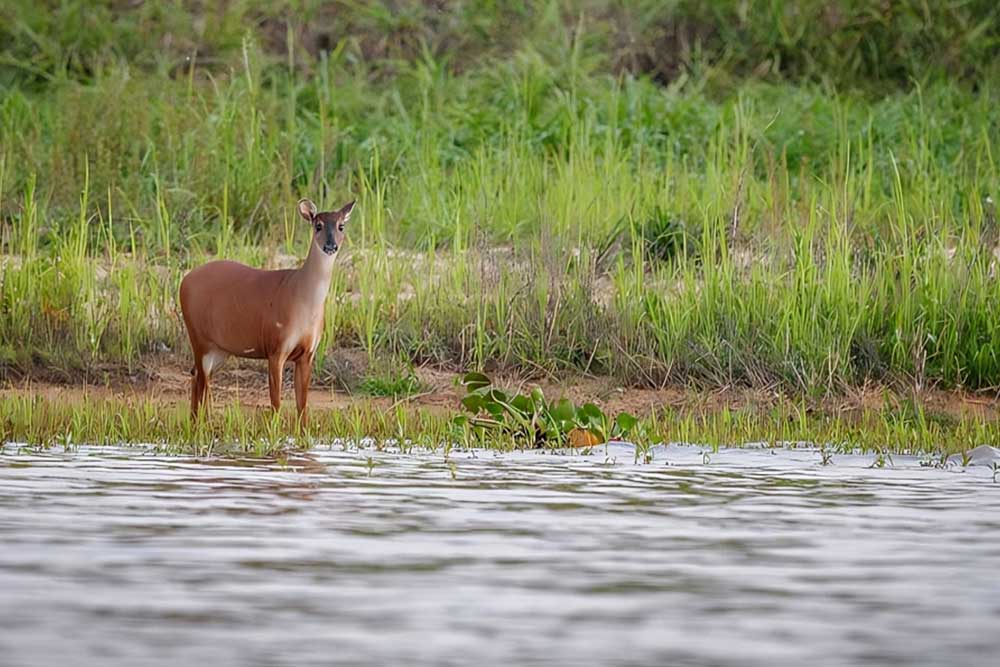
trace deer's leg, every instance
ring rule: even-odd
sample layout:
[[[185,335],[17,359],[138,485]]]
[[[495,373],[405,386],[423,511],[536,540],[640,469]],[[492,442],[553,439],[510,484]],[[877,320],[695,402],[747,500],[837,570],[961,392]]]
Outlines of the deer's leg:
[[[202,373],[203,378],[201,395],[199,401],[200,403],[210,407],[212,402],[211,397],[210,382],[215,370],[217,370],[225,361],[228,357],[228,354],[218,349],[212,349],[202,354],[196,363],[196,381],[198,368],[200,368]]]
[[[208,384],[208,379],[204,367],[204,362],[203,355],[196,354],[192,380],[191,403],[191,409],[192,417],[196,418],[206,393]]]
[[[295,374],[294,379],[296,404],[300,421],[304,426],[307,420],[306,410],[309,386],[311,375],[313,359],[313,355],[304,354],[295,361]]]
[[[282,353],[272,355],[268,359],[270,401],[272,408],[276,411],[280,410],[282,377],[282,373],[285,361],[287,357]]]

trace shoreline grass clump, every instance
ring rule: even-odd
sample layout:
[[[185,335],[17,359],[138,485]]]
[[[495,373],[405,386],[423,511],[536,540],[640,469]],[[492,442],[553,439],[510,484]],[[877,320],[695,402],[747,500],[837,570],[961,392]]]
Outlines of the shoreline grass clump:
[[[308,428],[303,428],[295,415],[289,410],[276,413],[269,409],[230,404],[214,408],[198,419],[192,419],[184,405],[158,402],[149,398],[135,399],[84,397],[78,401],[63,401],[25,393],[0,397],[0,424],[3,442],[15,442],[46,446],[147,444],[164,447],[168,452],[225,455],[246,454],[269,455],[338,441],[382,445],[389,440],[399,447],[413,446],[438,447],[448,443],[451,431],[446,418],[424,410],[403,408],[386,411],[371,405],[359,405],[343,410],[312,410]]]
[[[17,443],[43,447],[89,445],[152,445],[177,454],[272,456],[318,446],[344,446],[445,451],[456,447],[501,450],[577,447],[586,452],[601,448],[601,443],[568,435],[541,440],[515,429],[483,428],[464,416],[399,404],[386,411],[373,403],[360,403],[342,410],[318,409],[311,411],[308,429],[303,430],[290,410],[274,414],[270,409],[249,407],[234,403],[214,408],[204,419],[192,420],[186,406],[143,399],[85,397],[72,402],[25,392],[0,396],[0,444]],[[651,462],[651,446],[678,442],[715,449],[748,445],[815,447],[822,453],[824,462],[831,453],[911,454],[934,458],[962,452],[1000,440],[1000,420],[973,416],[943,418],[913,405],[906,409],[816,410],[791,401],[765,407],[663,408],[629,421],[628,433],[605,431],[601,437],[624,436],[636,445],[636,461]]]

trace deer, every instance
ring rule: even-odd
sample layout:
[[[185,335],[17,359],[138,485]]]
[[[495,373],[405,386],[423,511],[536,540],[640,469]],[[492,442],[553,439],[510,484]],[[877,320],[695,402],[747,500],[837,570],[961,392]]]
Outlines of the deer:
[[[268,360],[270,405],[276,412],[280,410],[282,374],[286,362],[294,362],[294,389],[299,420],[305,424],[308,392],[314,357],[323,329],[325,305],[329,290],[336,255],[345,238],[344,228],[354,208],[354,200],[336,211],[320,212],[312,201],[303,198],[297,205],[298,212],[312,227],[308,254],[299,269],[265,270],[226,260],[213,261],[197,267],[185,275],[180,284],[179,300],[194,359],[190,399],[192,419],[196,419],[207,396],[212,375],[229,356]]]

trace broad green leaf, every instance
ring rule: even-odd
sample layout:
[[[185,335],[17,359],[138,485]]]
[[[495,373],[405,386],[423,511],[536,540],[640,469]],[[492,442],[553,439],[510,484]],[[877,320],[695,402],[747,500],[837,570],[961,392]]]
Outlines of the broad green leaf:
[[[541,389],[537,387],[532,389],[530,394],[532,399],[534,403],[537,408],[542,408],[545,404],[545,400],[544,395]]]
[[[586,403],[577,410],[577,417],[582,420],[595,424],[601,423],[605,420],[605,416],[599,407],[592,403]]]
[[[483,401],[482,408],[496,419],[501,420],[506,412],[506,410],[501,403],[494,401],[487,401]]]
[[[615,422],[621,436],[625,436],[635,427],[639,420],[634,416],[628,413],[618,413],[616,417]]]
[[[573,420],[576,414],[576,409],[574,405],[570,400],[563,398],[555,403],[551,410],[552,417],[558,420]]]
[[[475,391],[489,386],[492,384],[491,380],[484,374],[476,372],[469,372],[462,377],[461,384],[466,387],[469,392]]]
[[[475,413],[473,414],[480,412],[483,407],[484,400],[482,396],[475,394],[471,394],[461,399],[461,403],[464,408],[470,412]]]
[[[483,394],[483,395],[486,400],[501,403],[508,403],[509,399],[507,393],[499,389],[494,388]]]
[[[510,405],[524,416],[530,416],[534,414],[535,408],[534,404],[530,397],[520,394],[513,397],[510,401]]]

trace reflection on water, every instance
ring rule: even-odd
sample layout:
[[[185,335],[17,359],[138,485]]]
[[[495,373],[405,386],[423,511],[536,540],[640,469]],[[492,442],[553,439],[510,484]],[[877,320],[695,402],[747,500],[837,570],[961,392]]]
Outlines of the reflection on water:
[[[508,664],[763,665],[786,664],[995,664],[1000,652],[1000,484],[993,483],[989,449],[973,467],[924,468],[916,458],[897,456],[889,468],[869,468],[873,457],[836,456],[829,467],[811,450],[723,450],[705,462],[697,447],[658,448],[650,465],[637,465],[625,445],[586,455],[459,453],[450,456],[319,449],[290,462],[204,461],[125,450],[24,451],[7,445],[0,460],[0,665],[147,665]]]

